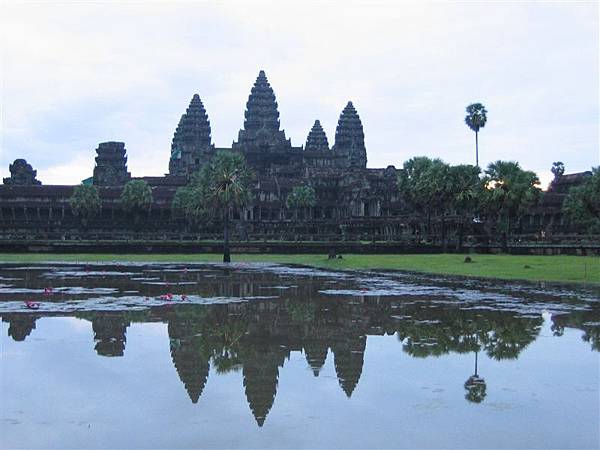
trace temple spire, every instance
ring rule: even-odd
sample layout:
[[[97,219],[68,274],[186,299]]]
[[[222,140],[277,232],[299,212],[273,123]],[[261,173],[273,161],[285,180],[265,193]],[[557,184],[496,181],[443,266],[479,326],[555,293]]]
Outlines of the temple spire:
[[[206,338],[202,335],[202,323],[186,317],[178,317],[168,321],[168,331],[171,357],[175,368],[183,385],[192,403],[197,403],[203,391],[208,379],[210,369],[210,365],[209,361],[211,352],[208,346]]]
[[[348,167],[355,168],[365,168],[367,160],[364,139],[364,135],[362,123],[358,114],[351,101],[349,101],[340,116],[336,130],[334,150],[342,154],[348,155],[346,163]]]
[[[364,354],[366,346],[366,336],[351,336],[346,340],[335,343],[332,347],[332,352],[334,355],[334,365],[340,386],[349,399],[350,398],[358,383],[361,375],[364,362]]]
[[[93,173],[93,184],[103,186],[121,186],[125,184],[131,179],[131,175],[127,170],[127,159],[125,145],[123,142],[117,142],[111,141],[100,143],[96,150],[97,154],[95,159],[96,163]]]
[[[323,129],[319,120],[316,120],[311,130],[308,135],[306,143],[305,150],[310,151],[320,151],[329,150],[329,146],[328,142],[327,137]]]
[[[265,72],[261,70],[251,90],[246,106],[244,126],[243,130],[240,130],[237,144],[251,144],[262,145],[267,144],[272,145],[282,143],[286,143],[285,133],[280,130],[280,126],[278,106],[274,92],[266,76]]]
[[[171,149],[171,157],[169,167],[170,175],[188,176],[199,169],[206,159],[206,154],[211,148],[211,128],[209,119],[203,104],[198,94],[194,94],[192,99],[185,113],[182,115],[173,137]]]
[[[304,351],[306,359],[309,365],[312,370],[315,377],[319,375],[320,371],[324,365],[327,357],[328,351],[328,346],[325,340],[308,340],[304,345]]]
[[[265,72],[261,70],[251,91],[246,107],[244,129],[247,132],[255,132],[262,128],[275,132],[279,130],[280,125],[279,120],[278,104],[277,104],[274,92],[267,79]]]

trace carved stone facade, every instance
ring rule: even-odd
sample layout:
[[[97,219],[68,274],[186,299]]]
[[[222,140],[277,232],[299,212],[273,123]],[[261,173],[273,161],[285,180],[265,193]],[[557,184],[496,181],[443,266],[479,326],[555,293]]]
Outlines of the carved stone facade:
[[[364,140],[364,134],[362,124],[356,110],[351,102],[348,103],[341,114],[338,122],[333,150],[334,152],[346,156],[342,160],[342,167],[357,169],[365,168],[367,163],[366,150]]]
[[[132,178],[127,169],[127,160],[125,146],[124,142],[105,142],[100,143],[96,151],[98,156],[95,158],[96,164],[93,174],[93,184],[101,186],[118,186],[123,185]]]
[[[182,116],[177,127],[172,141],[170,162],[169,163],[169,174],[175,176],[181,176],[188,177],[201,168],[210,158],[214,151],[214,145],[211,144],[211,129],[209,120],[203,104],[198,94],[194,94],[189,106],[186,111]]]
[[[308,135],[305,147],[305,151],[328,151],[329,147],[328,140],[319,120],[316,120]]]
[[[2,180],[5,185],[22,186],[30,186],[41,185],[40,181],[36,179],[37,173],[25,159],[16,159],[13,163],[9,165],[9,169],[11,176]]]

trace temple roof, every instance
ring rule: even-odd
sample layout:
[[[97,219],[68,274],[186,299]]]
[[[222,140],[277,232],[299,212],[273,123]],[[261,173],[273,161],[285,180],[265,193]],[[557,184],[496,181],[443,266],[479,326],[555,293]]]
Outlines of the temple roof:
[[[251,91],[246,107],[244,129],[247,131],[251,131],[255,132],[262,128],[272,131],[278,131],[280,126],[279,119],[278,104],[277,104],[274,92],[267,79],[265,72],[261,70]]]
[[[586,179],[593,175],[591,171],[583,171],[585,172],[580,172],[568,174],[564,174],[559,177],[555,178],[550,184],[548,188],[548,193],[567,194],[572,187],[580,185],[585,182]]]
[[[364,135],[362,123],[358,114],[351,101],[349,101],[343,110],[340,116],[336,130],[335,141],[335,145],[343,145],[353,141],[360,143],[364,146]]]
[[[203,147],[211,145],[211,129],[209,119],[203,104],[198,94],[194,94],[185,114],[182,115],[173,137],[172,146],[172,158],[177,156],[183,145],[190,145]]]
[[[181,381],[192,403],[197,403],[203,391],[208,379],[210,367],[210,349],[207,348],[206,338],[201,333],[201,324],[192,318],[188,319],[178,317],[168,321],[168,332],[170,344],[170,351],[173,363]]]
[[[205,387],[209,374],[210,366],[208,357],[199,339],[187,338],[170,340],[170,350],[173,363],[181,381],[192,403],[197,403]]]
[[[322,367],[324,366],[327,357],[328,351],[328,346],[326,340],[312,340],[304,343],[304,351],[306,359],[309,365],[313,372],[313,376],[318,376]]]
[[[98,355],[110,357],[117,356],[123,356],[126,342],[126,330],[130,323],[117,314],[111,314],[97,313],[92,319],[92,328],[94,335],[94,339],[96,343],[95,348]]]
[[[36,328],[36,321],[37,317],[29,314],[14,314],[12,315],[2,317],[2,322],[6,322],[9,324],[8,333],[15,341],[24,341],[27,336],[29,336],[32,330]]]
[[[340,116],[336,130],[334,150],[337,152],[348,155],[348,166],[352,168],[365,168],[367,163],[366,150],[364,140],[364,135],[362,123],[358,114],[351,101],[349,101]]]
[[[24,159],[16,159],[13,163],[9,165],[9,169],[11,176],[2,180],[5,185],[26,186],[30,186],[41,185],[41,182],[36,177],[38,172]]]
[[[321,125],[319,120],[316,120],[313,126],[308,135],[306,143],[305,150],[310,151],[318,151],[329,150],[329,146],[328,142],[327,137]]]
[[[361,375],[364,361],[364,354],[366,343],[365,336],[359,336],[337,343],[332,346],[332,351],[334,355],[334,364],[339,383],[348,398],[350,398],[357,385]]]
[[[267,79],[264,71],[261,70],[252,88],[246,105],[244,129],[240,130],[238,137],[238,144],[244,143],[248,143],[260,145],[273,145],[284,144],[287,146],[291,145],[286,139],[284,131],[280,130],[278,106],[274,92]]]

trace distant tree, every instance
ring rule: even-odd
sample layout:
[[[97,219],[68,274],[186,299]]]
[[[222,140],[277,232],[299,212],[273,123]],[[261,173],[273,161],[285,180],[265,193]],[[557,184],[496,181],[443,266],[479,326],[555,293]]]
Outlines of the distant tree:
[[[427,157],[414,157],[404,163],[403,168],[400,172],[397,180],[398,188],[407,203],[417,214],[421,216],[426,225],[426,234],[432,236],[432,219],[440,218],[444,213],[450,193],[449,165],[438,159],[431,159]]]
[[[448,223],[455,223],[459,237],[458,247],[462,246],[462,240],[464,228],[467,223],[472,223],[482,199],[483,191],[483,183],[479,176],[480,172],[479,167],[468,165],[461,165],[451,166],[439,159],[431,159],[427,157],[416,157],[406,161],[397,179],[398,188],[408,206],[420,216],[425,226],[427,236],[433,236],[436,223],[444,250],[447,246],[447,229]]]
[[[538,176],[533,172],[523,170],[517,162],[499,160],[489,165],[486,171],[484,196],[485,207],[491,215],[495,215],[497,224],[502,234],[503,249],[507,249],[507,240],[520,213],[537,202],[541,194]]]
[[[499,315],[495,315],[491,321],[491,326],[487,333],[481,336],[481,342],[484,350],[489,357],[498,360],[517,359],[522,351],[530,344],[535,341],[540,332],[543,321],[542,316],[518,318]]]
[[[203,189],[205,188],[200,182],[200,174],[198,171],[192,178],[191,182],[186,186],[178,188],[172,201],[171,208],[174,217],[184,218],[188,224],[194,227],[201,223],[206,222],[210,215],[204,202],[204,200],[207,196]]]
[[[120,198],[120,202],[123,209],[133,215],[135,224],[138,225],[142,214],[149,211],[149,209],[153,202],[152,190],[146,181],[142,180],[131,180],[125,185]]]
[[[557,180],[561,178],[565,171],[565,166],[563,162],[559,161],[552,163],[552,166],[551,171],[554,176],[554,179]]]
[[[480,167],[469,165],[457,165],[449,167],[450,193],[450,205],[458,217],[457,230],[458,237],[457,244],[457,250],[461,251],[463,240],[465,225],[472,224],[483,197],[483,184],[480,178]]]
[[[478,133],[480,129],[484,127],[487,121],[487,111],[485,107],[480,103],[474,103],[466,106],[466,112],[465,123],[471,130],[475,132],[476,140],[476,166],[479,166],[478,157]]]
[[[74,192],[69,201],[73,214],[79,218],[83,226],[86,227],[91,220],[98,215],[101,209],[101,200],[96,187],[92,185],[80,185],[75,187]]]
[[[223,262],[230,262],[229,231],[230,214],[234,208],[242,208],[251,200],[251,172],[247,165],[243,155],[227,151],[220,151],[204,166],[195,180],[196,192],[200,197],[200,201],[198,211],[204,210],[209,214],[217,215],[222,219],[224,231],[224,251]],[[191,205],[198,205],[192,201]]]
[[[288,195],[286,199],[286,207],[294,210],[294,216],[297,220],[297,213],[299,209],[310,208],[315,206],[316,202],[316,194],[314,188],[310,186],[295,186],[292,190]]]
[[[571,188],[563,204],[563,209],[567,216],[576,224],[580,226],[588,233],[600,233],[600,166],[592,168],[592,176],[586,179],[581,185]]]

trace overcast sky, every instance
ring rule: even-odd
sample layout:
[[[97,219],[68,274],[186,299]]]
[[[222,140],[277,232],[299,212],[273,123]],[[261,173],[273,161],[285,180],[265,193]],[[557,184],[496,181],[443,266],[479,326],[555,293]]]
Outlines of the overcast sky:
[[[264,69],[277,97],[282,127],[295,145],[302,146],[315,119],[320,119],[332,145],[338,116],[348,100],[353,100],[364,126],[369,167],[401,166],[410,157],[420,155],[439,157],[450,163],[474,163],[474,134],[464,124],[465,106],[478,101],[488,108],[488,123],[480,134],[480,165],[499,159],[516,160],[548,182],[552,161],[563,160],[569,173],[600,164],[599,135],[599,13],[598,2],[348,2],[246,2],[1,2],[0,11],[2,61],[0,176],[8,176],[8,164],[18,157],[30,161],[44,184],[74,184],[92,175],[97,143],[110,140],[125,141],[132,176],[166,174],[173,131],[195,92],[201,96],[211,121],[213,142],[218,146],[230,146],[243,124],[245,103],[259,70]]]

